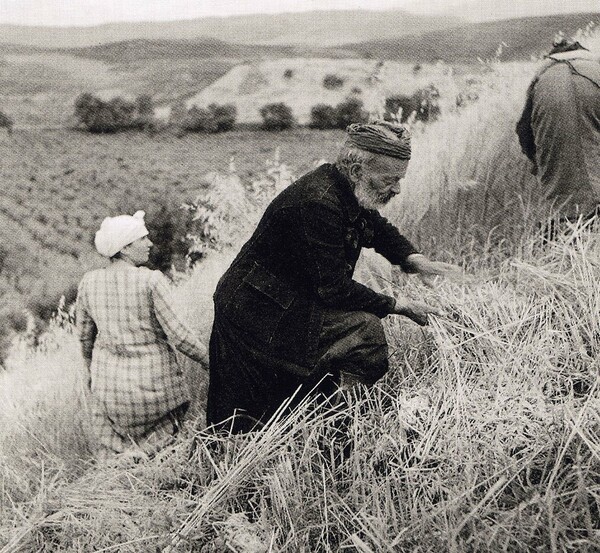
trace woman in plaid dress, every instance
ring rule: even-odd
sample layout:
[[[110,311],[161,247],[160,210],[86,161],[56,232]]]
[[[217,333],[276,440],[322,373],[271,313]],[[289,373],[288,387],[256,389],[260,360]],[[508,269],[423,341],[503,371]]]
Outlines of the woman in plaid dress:
[[[126,215],[105,219],[95,239],[97,250],[111,260],[110,266],[86,273],[80,284],[77,301],[77,321],[83,356],[88,368],[92,402],[92,420],[98,443],[97,457],[103,459],[133,447],[151,446],[176,433],[189,404],[189,395],[184,374],[178,365],[174,348],[195,361],[207,365],[207,350],[179,319],[173,310],[168,282],[164,274],[139,266],[147,262],[151,244],[143,219],[143,211],[131,216]]]

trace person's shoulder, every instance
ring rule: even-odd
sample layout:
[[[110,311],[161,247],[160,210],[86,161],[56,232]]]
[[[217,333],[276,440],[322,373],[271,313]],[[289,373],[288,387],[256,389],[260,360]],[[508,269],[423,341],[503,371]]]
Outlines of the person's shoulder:
[[[80,285],[84,285],[94,281],[101,277],[105,272],[106,269],[103,267],[87,271],[81,278]]]
[[[335,170],[332,164],[327,163],[319,166],[302,177],[294,183],[296,195],[300,203],[326,202],[336,198],[335,189]]]
[[[149,286],[155,287],[161,285],[165,285],[170,286],[170,282],[168,278],[161,271],[147,268],[148,267],[138,267],[139,274],[141,278],[148,282]]]

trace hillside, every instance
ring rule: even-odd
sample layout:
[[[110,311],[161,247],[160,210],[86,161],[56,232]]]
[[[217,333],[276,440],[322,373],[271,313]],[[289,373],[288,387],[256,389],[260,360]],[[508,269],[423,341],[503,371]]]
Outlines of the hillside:
[[[136,39],[80,48],[62,49],[58,51],[81,57],[101,60],[110,63],[126,63],[149,59],[169,59],[176,60],[187,59],[240,58],[273,57],[288,56],[296,51],[296,47],[272,46],[241,45],[230,43],[214,38],[204,38],[194,40],[140,39]]]
[[[190,40],[202,37],[215,38],[232,43],[244,44],[329,46],[354,41],[364,41],[401,36],[406,34],[424,32],[458,25],[462,22],[458,18],[443,16],[414,15],[403,11],[383,11],[350,10],[346,11],[326,11],[270,15],[254,15],[219,18],[215,17],[180,21],[108,24],[94,27],[29,27],[9,25],[0,25],[0,43],[8,43],[53,48],[66,48],[83,47],[137,39]]]
[[[253,123],[262,121],[259,111],[266,103],[282,102],[290,106],[299,123],[306,124],[310,121],[311,108],[318,104],[336,105],[350,96],[362,100],[366,108],[373,113],[380,109],[384,98],[394,94],[410,95],[417,89],[433,84],[442,92],[440,103],[444,111],[454,106],[456,96],[464,85],[463,76],[453,76],[450,67],[424,64],[418,73],[414,73],[412,64],[393,61],[380,62],[374,59],[283,58],[261,61],[254,61],[237,65],[226,74],[187,100],[188,107],[194,105],[205,107],[212,103],[234,103],[238,112],[238,122]],[[344,82],[338,88],[330,89],[323,86],[324,77],[334,74]],[[286,72],[291,73],[291,77],[286,77]]]
[[[568,2],[561,0],[503,0],[499,2],[495,0],[469,0],[449,9],[445,7],[439,12],[458,17],[462,17],[470,21],[486,21],[548,15],[566,14],[576,12],[583,13],[587,12],[600,14],[600,3],[596,0],[572,0]],[[415,5],[415,11],[419,13],[418,6]],[[428,13],[438,13],[429,11]]]
[[[488,59],[493,57],[498,47],[503,41],[505,45],[502,56],[502,60],[524,60],[548,51],[557,32],[562,30],[566,35],[570,35],[583,28],[591,21],[600,22],[600,13],[583,13],[540,17],[533,17],[502,21],[485,22],[439,31],[393,39],[386,39],[345,45],[346,49],[351,50],[362,56],[371,58],[390,59],[411,62],[428,62],[442,59],[448,63],[466,63],[475,62],[477,58]]]
[[[286,160],[294,160],[294,171],[305,171],[317,160],[334,152],[339,136],[336,131],[313,134],[305,129],[278,134],[276,144],[271,133],[230,132],[225,135],[189,135],[180,139],[166,133],[151,138],[142,133],[125,133],[118,135],[91,135],[83,132],[16,129],[11,137],[0,131],[0,158],[2,162],[0,212],[0,364],[3,313],[28,303],[36,309],[48,307],[54,309],[61,294],[73,290],[83,272],[100,261],[92,245],[92,237],[105,216],[142,209],[146,211],[149,228],[153,228],[164,207],[175,211],[174,221],[186,217],[179,208],[182,203],[192,201],[206,186],[204,176],[211,171],[224,171],[234,156],[241,175],[258,174],[278,144]]]

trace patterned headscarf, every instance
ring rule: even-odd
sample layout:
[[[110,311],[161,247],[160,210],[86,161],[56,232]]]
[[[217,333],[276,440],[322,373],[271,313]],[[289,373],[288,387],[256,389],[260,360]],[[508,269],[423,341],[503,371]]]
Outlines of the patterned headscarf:
[[[405,126],[382,121],[377,121],[371,124],[363,124],[355,123],[347,127],[348,138],[351,144],[360,149],[371,152],[401,159],[410,159],[411,155],[411,140],[409,131]]]
[[[105,257],[112,257],[120,251],[126,246],[143,237],[148,235],[148,231],[144,222],[145,211],[137,211],[133,216],[127,215],[123,215],[105,218],[95,236],[95,245],[98,252]]]

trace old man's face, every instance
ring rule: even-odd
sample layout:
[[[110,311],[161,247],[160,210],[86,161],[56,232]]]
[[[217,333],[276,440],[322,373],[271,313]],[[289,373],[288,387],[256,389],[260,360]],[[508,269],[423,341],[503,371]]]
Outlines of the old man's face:
[[[362,165],[362,171],[354,190],[356,196],[359,203],[363,208],[370,209],[378,209],[384,206],[396,195],[400,193],[401,189],[400,181],[405,177],[409,161],[387,156],[377,155],[374,159]]]

